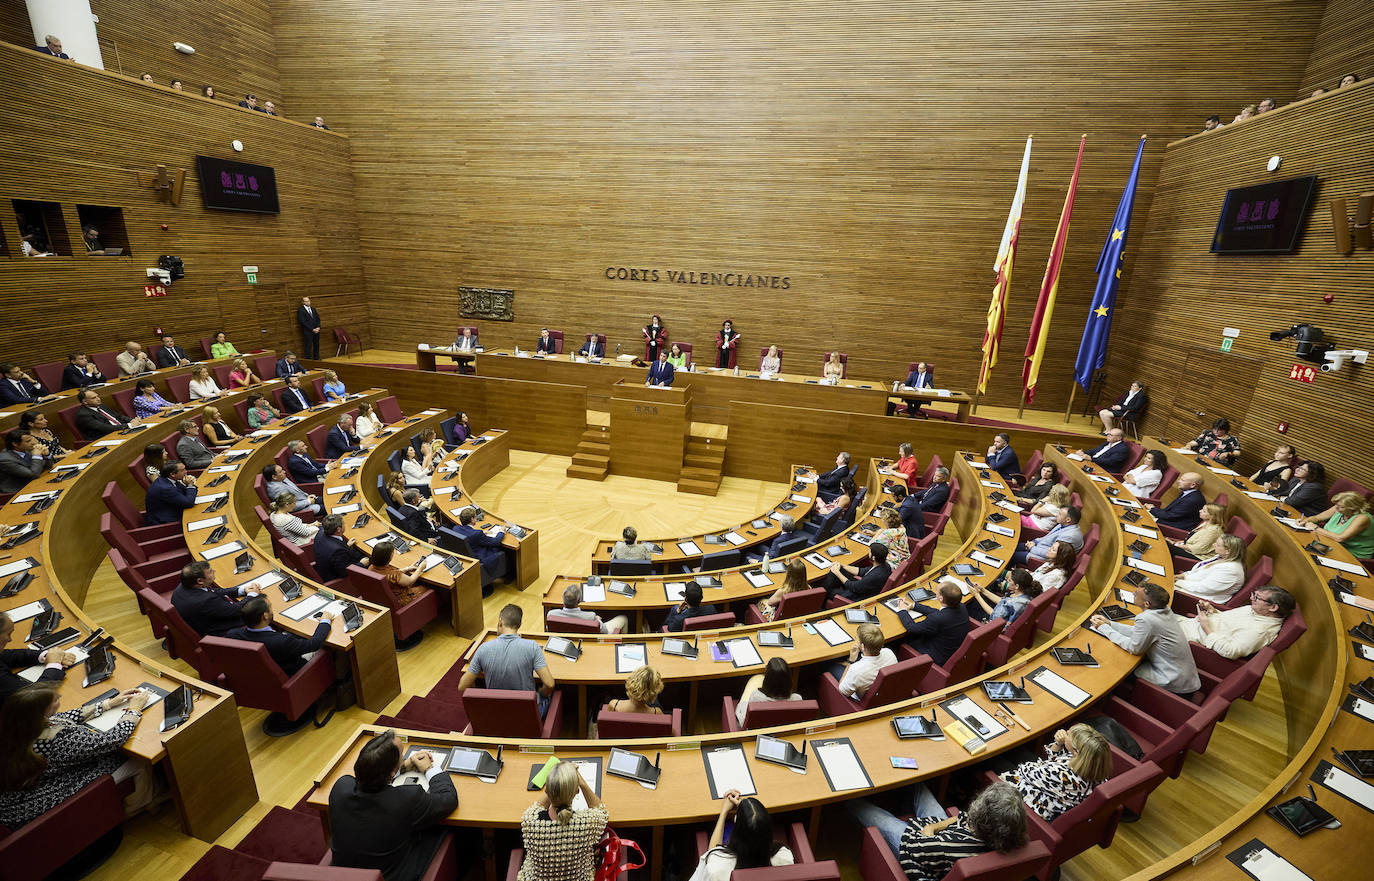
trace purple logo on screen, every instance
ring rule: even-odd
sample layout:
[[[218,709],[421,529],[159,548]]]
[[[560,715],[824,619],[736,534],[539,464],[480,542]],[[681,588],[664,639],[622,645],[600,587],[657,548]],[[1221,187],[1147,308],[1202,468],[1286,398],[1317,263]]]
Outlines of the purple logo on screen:
[[[233,180],[231,174],[226,171],[221,171],[221,185],[227,187],[233,187]]]
[[[1240,207],[1236,221],[1238,223],[1245,223],[1249,218],[1249,214],[1250,202],[1243,202]]]
[[[1274,199],[1268,204],[1267,219],[1269,220],[1273,220],[1278,216],[1280,209],[1280,199]]]

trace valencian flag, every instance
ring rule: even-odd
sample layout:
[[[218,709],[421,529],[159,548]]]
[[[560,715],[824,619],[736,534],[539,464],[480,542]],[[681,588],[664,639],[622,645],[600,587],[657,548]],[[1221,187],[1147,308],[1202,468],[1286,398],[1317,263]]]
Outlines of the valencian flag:
[[[1047,343],[1051,321],[1055,306],[1061,266],[1067,243],[1071,217],[1086,138],[1084,134],[1081,139],[1075,167],[1071,180],[1042,284],[1031,326],[1023,367],[1024,402],[1029,403],[1033,401]]]
[[[997,360],[1005,313],[1005,306],[1012,273],[1027,183],[1029,159],[1033,140],[1028,136],[1021,167],[1018,184],[994,267],[997,278],[987,316],[987,326],[982,347],[983,354],[977,386],[978,395],[985,394],[989,375]]]
[[[1127,235],[1139,175],[1141,159],[1146,138],[1142,135],[1131,173],[1117,210],[1110,233],[1101,253],[1097,267],[1098,280],[1076,361],[1074,376],[1076,382],[1087,392],[1093,375],[1105,362],[1107,345],[1124,258]]]

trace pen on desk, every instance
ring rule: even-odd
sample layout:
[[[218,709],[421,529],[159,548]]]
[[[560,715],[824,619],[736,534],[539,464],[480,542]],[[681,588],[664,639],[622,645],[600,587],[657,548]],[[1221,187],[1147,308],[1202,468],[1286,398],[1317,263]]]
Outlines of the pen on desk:
[[[497,764],[501,764],[502,762],[503,745],[498,745],[498,751],[496,757]]]
[[[1317,796],[1314,788],[1310,782],[1307,785],[1309,792],[1311,800],[1315,803],[1317,800]]]
[[[654,764],[655,770],[658,771],[660,770],[660,764],[661,752],[656,752],[656,756]]]

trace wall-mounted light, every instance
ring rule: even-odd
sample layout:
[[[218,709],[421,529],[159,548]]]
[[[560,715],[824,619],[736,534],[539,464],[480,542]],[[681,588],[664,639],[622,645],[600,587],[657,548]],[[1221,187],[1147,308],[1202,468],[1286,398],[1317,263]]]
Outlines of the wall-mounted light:
[[[188,44],[181,42],[174,42],[174,49],[178,52],[187,55],[193,55],[196,51],[194,47]]]

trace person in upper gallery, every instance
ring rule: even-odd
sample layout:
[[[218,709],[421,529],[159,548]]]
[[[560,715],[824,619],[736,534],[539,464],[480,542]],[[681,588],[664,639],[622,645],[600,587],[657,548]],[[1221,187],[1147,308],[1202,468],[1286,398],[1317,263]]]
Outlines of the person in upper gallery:
[[[418,750],[406,758],[402,741],[391,729],[368,740],[353,765],[353,774],[341,777],[329,791],[330,846],[333,866],[379,870],[386,881],[420,881],[448,833],[441,821],[458,807],[459,799],[450,774],[444,772],[443,762],[427,750]],[[409,771],[425,777],[425,785],[392,785],[395,778]]]
[[[285,469],[274,461],[263,466],[261,471],[264,483],[264,491],[268,499],[275,499],[284,493],[289,494],[296,500],[294,511],[308,511],[317,515],[323,512],[323,508],[316,496],[304,492],[288,476]]]
[[[838,597],[847,603],[866,600],[880,593],[893,572],[888,562],[888,546],[876,540],[869,545],[869,566],[833,564],[823,584],[828,597]]]
[[[1266,97],[1261,99],[1256,109],[1256,115],[1260,115],[1276,109],[1277,103],[1275,99],[1271,97]]]
[[[781,362],[778,347],[772,344],[768,349],[767,354],[761,357],[759,368],[760,373],[764,375],[775,375],[780,373]]]
[[[207,98],[214,99],[216,96],[214,86],[205,83],[202,87],[202,96]]]
[[[1195,439],[1187,444],[1183,449],[1194,450],[1204,457],[1215,461],[1228,467],[1234,464],[1241,452],[1240,440],[1230,433],[1230,423],[1226,418],[1220,417],[1214,421],[1210,430],[1205,431]]]
[[[525,856],[517,875],[517,881],[585,881],[594,877],[601,858],[598,845],[607,829],[609,814],[605,805],[571,762],[561,762],[550,771],[542,795],[521,814],[520,823]],[[572,805],[580,792],[587,806],[577,810]]]
[[[585,622],[594,622],[599,626],[601,634],[623,634],[628,628],[628,618],[624,615],[618,615],[604,621],[596,612],[580,608],[583,598],[582,587],[576,583],[565,588],[563,592],[563,607],[550,610],[546,616],[547,620],[561,619]]]
[[[837,383],[843,378],[845,370],[844,365],[840,358],[840,353],[832,350],[823,365],[822,377],[826,382]]]
[[[17,493],[54,464],[47,447],[38,445],[31,434],[16,427],[5,434],[5,448],[0,453],[0,493]]]
[[[801,694],[792,690],[791,671],[785,658],[775,656],[767,660],[763,674],[755,674],[747,680],[736,706],[736,720],[742,728],[745,720],[747,708],[750,703],[758,703],[803,700]]]
[[[839,494],[829,501],[821,500],[816,503],[815,512],[818,516],[823,517],[837,510],[845,510],[851,505],[857,493],[857,487],[852,479],[847,476],[841,481]]]
[[[539,339],[536,344],[535,351],[536,354],[546,354],[551,355],[556,354],[557,342],[551,335],[547,327],[541,328]]]
[[[689,356],[683,351],[677,343],[673,343],[669,349],[667,359],[669,364],[672,365],[675,371],[687,369],[689,361]]]
[[[69,55],[62,51],[62,43],[59,37],[51,34],[45,36],[45,44],[41,46],[35,46],[34,50],[40,53],[66,60],[71,60]]]
[[[1292,479],[1284,490],[1274,493],[1286,504],[1296,509],[1304,516],[1313,516],[1328,508],[1325,486],[1325,468],[1320,462],[1306,461],[1294,468]]]
[[[319,313],[313,308],[310,297],[303,297],[296,316],[301,333],[303,342],[302,352],[304,357],[314,360],[319,360],[319,343],[321,327],[321,321]]]
[[[925,537],[927,531],[925,526],[922,505],[922,499],[914,495],[908,494],[905,485],[897,484],[890,489],[899,516],[909,538],[918,540]]]
[[[697,617],[717,614],[718,610],[713,604],[702,602],[703,596],[703,590],[701,585],[695,581],[688,581],[685,587],[683,601],[669,610],[663,625],[668,632],[683,632],[687,620]]]
[[[1179,625],[1187,639],[1231,660],[1246,658],[1274,641],[1284,622],[1296,609],[1296,602],[1292,595],[1281,587],[1266,585],[1253,590],[1248,605],[1226,610],[1218,610],[1209,602],[1200,600],[1196,617],[1180,619]]]
[[[1191,695],[1200,688],[1201,682],[1194,659],[1181,626],[1181,619],[1169,607],[1169,594],[1164,588],[1150,581],[1135,589],[1133,602],[1145,610],[1135,616],[1133,624],[1112,622],[1100,614],[1094,614],[1090,620],[1094,629],[1128,652],[1144,657],[1134,672],[1138,678],[1180,695]]]
[[[1250,477],[1251,481],[1259,485],[1267,492],[1274,492],[1287,486],[1293,475],[1294,469],[1294,464],[1297,460],[1296,448],[1291,444],[1282,444],[1277,447],[1273,457],[1269,462]]]
[[[170,88],[177,91],[183,91],[183,82],[179,79],[173,79],[170,83]]]
[[[672,386],[674,378],[674,367],[667,362],[668,353],[665,347],[658,352],[658,360],[649,368],[646,380],[646,386],[667,388]]]
[[[362,449],[360,439],[353,431],[353,418],[347,414],[342,414],[326,436],[325,451],[325,458],[332,460],[336,460],[350,453],[356,453]],[[360,418],[362,412],[360,407]]]
[[[48,392],[40,383],[25,372],[20,366],[12,364],[0,364],[0,373],[4,378],[0,383],[0,403],[28,405],[37,403],[47,396]]]
[[[577,353],[580,356],[598,359],[605,355],[604,344],[597,333],[591,333],[589,337],[579,349]]]
[[[0,611],[0,679],[0,705],[11,695],[31,684],[29,680],[13,672],[14,667],[24,669],[42,665],[37,681],[41,683],[61,681],[65,675],[65,669],[77,663],[78,655],[68,650],[57,648],[40,651],[22,647],[14,650],[7,647],[15,631],[15,624],[6,612]]]
[[[296,374],[303,374],[307,372],[306,368],[299,362],[296,354],[291,351],[286,351],[282,358],[277,361],[275,372],[276,378],[280,379],[284,379]]]
[[[1222,536],[1226,523],[1225,511],[1219,504],[1207,503],[1199,511],[1199,523],[1188,535],[1185,539],[1168,539],[1171,549],[1171,554],[1176,557],[1199,559],[1212,554],[1215,543]]]
[[[1354,73],[1348,73],[1341,78],[1338,84],[1338,88],[1342,89],[1356,84],[1359,80],[1359,76]]]
[[[372,402],[363,401],[358,404],[357,416],[354,421],[353,426],[359,440],[365,440],[376,435],[383,430],[384,425]]]
[[[228,341],[226,332],[220,331],[215,332],[211,346],[211,357],[215,359],[219,359],[238,356],[240,354],[232,343]]]
[[[219,448],[228,446],[242,439],[223,420],[222,415],[217,407],[207,405],[202,412],[202,428],[207,444],[213,447]]]
[[[1323,87],[1318,87],[1314,89],[1310,96],[1312,98],[1317,98],[1327,94],[1327,89]]]
[[[107,381],[96,364],[85,353],[81,352],[68,354],[68,365],[64,368],[62,386],[62,390],[82,388],[95,383],[102,383]]]
[[[734,368],[737,364],[737,351],[740,335],[733,327],[733,321],[726,318],[716,336],[716,349],[717,353],[716,364],[717,368]]]
[[[267,99],[261,109],[265,114],[273,116],[278,116],[276,106],[273,101]]]
[[[98,229],[93,225],[87,224],[83,226],[83,243],[88,254],[103,253],[105,248],[100,239]]]
[[[1045,820],[1052,821],[1065,812],[1075,807],[1090,795],[1093,789],[1111,776],[1113,768],[1111,745],[1105,737],[1087,723],[1077,723],[1067,730],[1056,730],[1053,741],[1045,747],[1046,759],[1021,762],[1015,768],[1000,775],[1002,779],[1016,787],[1027,807]]]
[[[918,622],[909,613],[918,606],[906,595],[896,601],[901,608],[898,617],[907,633],[906,643],[914,650],[931,658],[934,664],[943,666],[963,642],[971,627],[969,614],[962,601],[963,593],[957,585],[946,582],[940,584],[937,590],[941,605],[939,609],[931,609],[923,605],[919,606],[923,616]]]
[[[1153,494],[1162,480],[1163,472],[1169,467],[1166,452],[1157,449],[1147,451],[1137,465],[1123,475],[1122,482],[1136,498],[1146,498]]]
[[[330,130],[330,127],[325,122],[324,118],[321,116],[316,116],[311,124],[314,127],[325,130]]]
[[[1057,590],[1064,586],[1075,566],[1077,553],[1071,544],[1059,540],[1051,546],[1044,562],[1030,574],[1042,591]]]
[[[418,489],[408,488],[403,492],[403,504],[398,509],[403,516],[403,521],[398,525],[403,531],[423,541],[434,542],[438,537],[438,532],[427,514],[427,509],[423,507],[424,497]]]
[[[1192,568],[1176,576],[1175,589],[1199,599],[1222,603],[1229,601],[1243,585],[1245,580],[1244,556],[1246,544],[1239,536],[1223,534],[1214,542],[1211,557],[1200,562]]]
[[[504,527],[497,527],[489,534],[473,524],[476,519],[476,510],[470,505],[463,508],[459,513],[459,523],[453,530],[466,540],[473,554],[481,563],[484,571],[493,579],[505,579],[508,571],[508,562],[503,543],[505,532]]]
[[[1042,534],[1056,526],[1059,511],[1071,503],[1071,489],[1066,485],[1056,483],[1043,498],[1026,513],[1022,514],[1022,527]]]
[[[366,566],[370,565],[370,557],[352,547],[344,531],[344,517],[338,514],[329,514],[323,520],[314,542],[315,558],[315,568],[322,581],[326,582],[347,577],[347,570],[350,565]]]
[[[59,459],[67,455],[69,451],[63,446],[60,440],[50,428],[47,415],[41,411],[29,410],[20,415],[18,428],[32,435],[36,444],[47,448],[47,454],[54,459]]]
[[[884,473],[902,478],[909,490],[916,490],[919,479],[919,463],[914,454],[913,444],[905,442],[899,445],[898,458]]]
[[[287,380],[286,386],[282,391],[281,401],[284,412],[288,414],[293,414],[301,412],[313,406],[313,402],[301,384],[300,374],[293,374]]]
[[[1140,381],[1133,381],[1128,390],[1116,403],[1097,412],[1105,433],[1109,432],[1116,427],[1117,420],[1137,422],[1141,413],[1148,405],[1148,393],[1146,387]]]
[[[75,416],[75,422],[78,432],[87,440],[99,439],[112,432],[139,425],[142,421],[137,419],[132,420],[103,405],[101,398],[96,391],[88,388],[80,391],[77,396],[80,405]]]
[[[1338,542],[1355,557],[1362,560],[1374,558],[1374,521],[1371,517],[1368,500],[1355,491],[1337,493],[1331,500],[1333,504],[1324,511],[1300,518],[1299,522],[1305,525],[1316,525],[1315,534],[1319,539]]]
[[[140,78],[143,82],[150,83],[154,83],[154,79],[150,73],[143,73]]]
[[[382,576],[391,584],[399,608],[404,606],[429,593],[431,589],[418,583],[424,563],[423,557],[403,569],[392,563],[396,548],[392,541],[380,541],[373,546],[368,568],[372,571]]]
[[[847,452],[840,452],[836,458],[836,467],[832,470],[819,475],[817,479],[818,496],[825,500],[832,500],[840,493],[842,480],[851,476],[851,455]]]
[[[986,457],[989,467],[999,473],[1002,477],[1010,482],[1014,476],[1020,474],[1020,465],[1017,455],[1010,445],[1010,437],[1008,433],[1003,432],[995,435],[994,440],[987,450]]]
[[[226,634],[227,638],[255,642],[266,646],[270,657],[282,670],[288,678],[299,672],[311,657],[322,648],[330,634],[336,614],[326,610],[318,613],[319,620],[313,634],[308,638],[285,632],[274,627],[274,617],[270,602],[266,596],[254,596],[239,604],[242,625],[231,630]]]
[[[210,465],[214,458],[214,454],[203,442],[200,437],[200,427],[194,420],[186,419],[180,422],[179,429],[183,434],[176,444],[177,457],[190,469],[195,470],[203,469]]]
[[[258,106],[258,99],[256,95],[248,92],[243,100],[238,103],[238,106],[243,108],[258,111],[262,110]]]
[[[1178,477],[1175,484],[1180,493],[1166,506],[1150,508],[1150,513],[1159,525],[1168,526],[1183,530],[1191,530],[1199,524],[1201,510],[1206,501],[1199,488],[1202,483],[1202,476],[1195,472],[1185,472]]]
[[[887,562],[894,570],[901,567],[911,556],[907,533],[900,514],[896,508],[884,507],[876,512],[878,519],[885,525],[873,535],[872,543],[881,543],[888,548]]]
[[[1044,535],[1024,543],[1012,554],[1011,564],[1015,566],[1025,566],[1032,560],[1045,560],[1053,544],[1058,541],[1068,543],[1076,552],[1082,549],[1084,542],[1084,536],[1079,524],[1081,519],[1081,509],[1072,505],[1066,505],[1056,514],[1055,525]]]
[[[1219,116],[1214,114],[1208,117],[1204,122],[1204,126],[1203,131],[1211,131],[1223,127]]]
[[[208,367],[201,365],[192,368],[191,377],[188,388],[190,397],[193,401],[214,398],[224,393],[216,382]]]
[[[222,588],[217,586],[214,571],[209,562],[201,560],[190,563],[182,568],[179,583],[171,593],[170,601],[188,625],[202,636],[224,636],[242,623],[240,608],[237,598],[248,595],[257,596],[257,590],[250,592],[244,587]]]
[[[157,353],[156,360],[159,368],[168,368],[189,365],[191,362],[183,348],[176,345],[174,339],[171,335],[163,335],[161,339],[161,346]]]
[[[772,621],[783,598],[790,593],[809,589],[809,584],[807,580],[807,570],[805,562],[794,557],[786,565],[783,582],[781,586],[770,596],[758,602],[757,608],[761,617],[766,621]]]
[[[344,382],[340,379],[335,371],[326,369],[324,373],[322,387],[325,402],[341,401],[347,394]]]
[[[252,394],[247,401],[247,417],[248,427],[255,431],[270,424],[280,417],[281,413],[273,406],[267,396],[262,394]]]
[[[135,416],[144,419],[152,418],[164,410],[173,409],[176,405],[162,397],[158,392],[153,381],[144,379],[136,382],[136,392],[132,400]]]
[[[30,232],[22,236],[21,241],[21,251],[24,257],[45,257],[54,256],[53,252],[44,249],[39,246],[37,234]]]
[[[145,372],[155,371],[157,367],[144,351],[141,345],[134,341],[128,341],[124,350],[117,355],[116,359],[121,379],[133,377]]]
[[[611,560],[652,560],[652,548],[648,543],[639,543],[637,530],[632,526],[626,526],[622,532],[622,539],[613,546],[611,553]]]
[[[668,340],[667,330],[660,316],[653,315],[650,322],[642,328],[642,333],[645,344],[645,360],[651,362],[657,361],[661,350],[666,347]]]
[[[479,676],[483,677],[482,688],[536,692],[539,711],[542,717],[547,711],[556,684],[539,643],[518,636],[524,613],[518,605],[508,604],[499,611],[496,638],[483,643],[477,648],[461,678],[458,686],[460,693],[477,684]]]
[[[1057,466],[1050,462],[1042,462],[1036,475],[1023,487],[1014,493],[1023,507],[1028,503],[1038,502],[1047,496],[1051,489],[1061,481]]]
[[[298,500],[291,492],[281,492],[273,498],[270,520],[272,524],[284,539],[299,547],[311,546],[319,529],[319,524],[307,524],[293,513]]]
[[[1247,120],[1253,117],[1257,111],[1257,106],[1252,104],[1244,107],[1241,110],[1233,119],[1233,124]]]
[[[151,526],[167,523],[181,523],[183,511],[196,506],[197,489],[194,477],[188,474],[184,463],[174,460],[164,464],[159,478],[149,485],[145,499],[145,526]]]
[[[1124,432],[1117,427],[1106,431],[1104,442],[1090,451],[1078,450],[1079,455],[1085,456],[1103,470],[1114,474],[1122,471],[1131,454],[1131,449],[1124,439]]]

